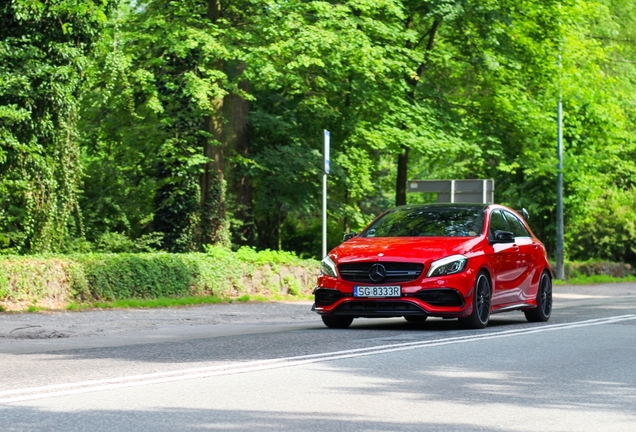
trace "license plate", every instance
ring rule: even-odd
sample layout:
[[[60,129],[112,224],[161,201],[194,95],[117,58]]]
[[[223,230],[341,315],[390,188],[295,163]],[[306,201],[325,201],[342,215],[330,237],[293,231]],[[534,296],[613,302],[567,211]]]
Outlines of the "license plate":
[[[354,286],[354,297],[401,297],[401,286]]]

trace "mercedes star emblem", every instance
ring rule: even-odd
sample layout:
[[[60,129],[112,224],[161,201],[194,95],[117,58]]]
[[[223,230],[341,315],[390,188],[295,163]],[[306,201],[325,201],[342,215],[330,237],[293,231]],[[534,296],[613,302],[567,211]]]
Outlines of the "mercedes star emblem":
[[[369,273],[369,278],[374,282],[378,283],[382,281],[386,278],[387,271],[385,267],[381,264],[375,264],[370,268]]]

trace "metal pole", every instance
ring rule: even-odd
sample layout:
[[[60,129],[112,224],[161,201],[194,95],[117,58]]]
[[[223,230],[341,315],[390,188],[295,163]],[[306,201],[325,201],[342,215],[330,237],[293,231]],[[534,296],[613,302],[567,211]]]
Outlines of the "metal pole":
[[[557,179],[557,229],[556,262],[556,278],[560,280],[565,279],[564,264],[564,224],[563,181],[563,137],[562,114],[562,96],[560,91],[557,109],[557,133],[557,150],[558,156]],[[559,69],[561,66],[561,55],[559,55]]]
[[[325,257],[327,254],[327,174],[323,174],[323,219],[322,242],[322,257]]]
[[[323,186],[323,207],[322,211],[323,215],[322,244],[322,257],[325,257],[327,254],[327,176],[330,170],[330,132],[324,129],[324,163]]]

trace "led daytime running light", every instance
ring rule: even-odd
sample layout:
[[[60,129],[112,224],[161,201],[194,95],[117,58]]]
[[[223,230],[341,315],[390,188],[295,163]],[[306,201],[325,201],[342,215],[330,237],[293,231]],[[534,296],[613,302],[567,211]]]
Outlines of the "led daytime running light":
[[[327,256],[322,260],[321,265],[321,273],[328,276],[336,278],[337,277],[338,277],[336,265],[334,261],[328,256]]]
[[[464,270],[466,266],[467,262],[467,258],[463,255],[454,255],[433,262],[427,274],[427,277],[436,276],[440,276],[454,274],[458,273]]]

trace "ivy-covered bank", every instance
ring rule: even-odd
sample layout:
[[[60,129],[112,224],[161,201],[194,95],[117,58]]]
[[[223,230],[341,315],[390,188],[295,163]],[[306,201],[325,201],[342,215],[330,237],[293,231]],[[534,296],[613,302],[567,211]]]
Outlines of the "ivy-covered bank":
[[[110,301],[133,298],[148,299],[164,297],[213,296],[224,298],[234,298],[250,294],[287,294],[294,295],[309,294],[314,287],[319,270],[319,262],[314,260],[303,260],[290,253],[269,251],[257,252],[249,248],[242,248],[235,252],[218,247],[208,249],[206,253],[171,254],[167,253],[58,255],[42,256],[0,256],[0,307],[5,310],[24,310],[31,306],[53,309],[65,308],[70,303],[90,303],[96,301]]]

